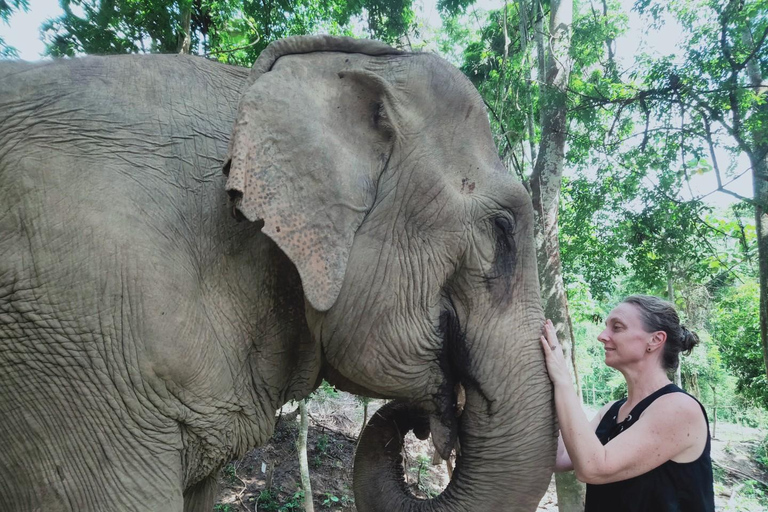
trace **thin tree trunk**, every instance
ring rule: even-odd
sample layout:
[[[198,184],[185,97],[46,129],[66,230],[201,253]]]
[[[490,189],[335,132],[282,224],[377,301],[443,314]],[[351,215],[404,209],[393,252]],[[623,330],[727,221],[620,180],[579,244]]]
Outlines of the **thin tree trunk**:
[[[768,132],[763,124],[752,133],[755,150],[750,152],[749,157],[753,172],[753,182],[759,269],[760,309],[760,336],[766,370],[768,376]],[[754,56],[747,62],[746,69],[754,94],[761,96],[764,101],[768,99],[768,81],[763,79],[757,58]],[[742,32],[742,39],[748,48],[754,48],[755,44],[748,26],[745,26]],[[768,107],[765,102],[759,107],[764,114],[768,111]]]
[[[506,67],[509,55],[509,47],[510,41],[508,31],[507,19],[508,15],[508,5],[506,0],[504,3],[503,25],[504,45],[502,62],[496,94],[496,109],[500,119],[503,119],[504,104],[506,103],[506,88]]]
[[[768,93],[768,82],[763,80],[761,73],[758,59],[754,56],[746,63],[746,68],[749,78],[751,84],[754,88],[753,93],[760,95],[764,95]],[[750,30],[747,26],[744,26],[742,33],[742,40],[747,47],[753,50],[755,43]]]
[[[610,77],[616,77],[617,73],[617,69],[615,59],[615,40],[613,37],[613,32],[609,30],[606,30],[606,37],[605,41],[608,58],[606,64],[606,69]],[[602,0],[603,14],[607,29],[608,6],[606,0]]]
[[[576,353],[575,338],[573,326],[572,317],[568,313],[567,318],[570,339],[572,340],[571,353],[571,361],[573,373],[573,379],[574,379],[577,392],[577,395],[583,404],[583,394],[580,377],[577,369],[578,367],[576,359]]]
[[[366,397],[360,397],[361,401],[363,405],[363,420],[361,429],[357,439],[356,448],[359,444],[360,440],[365,429],[368,421],[368,410],[370,399]]]
[[[716,438],[717,416],[717,387],[711,384],[711,388],[713,393],[713,399],[714,403],[713,406],[714,408],[712,422],[713,420],[712,439]]]
[[[301,480],[301,485],[304,492],[304,508],[306,512],[314,512],[312,497],[312,492],[309,474],[307,455],[308,416],[306,400],[299,401],[300,415],[300,425],[299,434],[297,442],[297,449],[299,456],[299,461]]]
[[[520,53],[523,59],[523,70],[525,83],[524,94],[524,101],[526,106],[525,113],[525,119],[528,136],[527,138],[529,157],[528,161],[532,170],[536,159],[534,116],[534,108],[531,96],[532,80],[531,52],[529,51],[528,44],[530,39],[529,32],[530,30],[529,23],[528,0],[518,0],[520,44],[521,46]],[[522,153],[525,158],[526,147],[521,143]],[[525,173],[524,167],[521,172]]]
[[[569,55],[573,7],[572,0],[552,0],[550,5],[549,40],[545,70],[539,69],[541,113],[541,138],[538,154],[531,179],[532,198],[536,219],[537,258],[545,315],[553,321],[559,338],[571,367],[572,375],[576,375],[573,356],[574,346],[566,293],[563,280],[558,235],[558,209],[565,150],[567,123],[567,89],[571,65]],[[577,481],[573,472],[555,475],[559,510],[563,512],[580,512],[584,510],[585,486]],[[541,51],[544,47],[542,34],[536,33],[537,45]],[[543,55],[539,60],[541,66]]]
[[[546,82],[541,90],[542,116],[543,120],[539,152],[531,179],[532,198],[536,219],[537,258],[545,313],[556,325],[558,337],[569,357],[574,346],[569,323],[568,304],[563,280],[559,246],[558,209],[563,167],[567,121],[566,91],[570,69],[568,52],[570,43],[570,29],[572,17],[572,0],[555,0],[551,6],[550,26],[552,33],[549,51]]]
[[[535,29],[534,38],[536,42],[537,58],[537,79],[540,91],[544,91],[546,79],[547,49],[545,42],[545,36],[544,21],[545,15],[541,0],[533,0],[534,11],[535,15]],[[542,107],[539,113],[540,117],[539,122],[539,126],[543,126],[544,122],[544,110]]]
[[[181,24],[180,31],[178,35],[178,41],[177,52],[180,54],[189,54],[191,45],[191,16],[192,6],[191,1],[180,1],[181,17]]]
[[[672,264],[668,260],[667,264],[667,268],[668,272],[667,277],[667,289],[668,299],[670,303],[674,304],[675,300],[673,283],[672,268]],[[675,370],[674,379],[674,384],[681,388],[682,377],[681,379],[681,368],[682,364],[680,362]]]
[[[765,157],[752,159],[755,208],[756,229],[758,250],[760,302],[760,336],[766,370],[768,376],[768,154],[768,146],[762,152]]]

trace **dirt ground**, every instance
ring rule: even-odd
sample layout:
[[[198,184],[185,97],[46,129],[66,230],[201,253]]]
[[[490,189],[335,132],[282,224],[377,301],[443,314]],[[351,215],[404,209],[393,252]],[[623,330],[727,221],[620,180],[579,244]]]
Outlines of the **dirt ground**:
[[[290,414],[295,407],[284,407],[283,415],[269,443],[248,453],[245,457],[224,467],[220,475],[220,489],[214,512],[238,512],[299,511],[303,509],[296,445],[298,434],[298,420]],[[309,403],[310,421],[307,450],[315,511],[355,512],[352,484],[352,471],[355,442],[363,423],[363,408],[354,396],[342,392],[336,395],[320,394]],[[768,474],[757,466],[752,455],[758,443],[767,433],[762,430],[719,423],[712,447],[712,457],[715,468],[716,511],[721,512],[768,512],[764,499],[758,501],[755,496],[768,496]],[[406,438],[406,475],[410,489],[416,496],[424,498],[439,494],[449,481],[445,462],[433,466],[431,441],[420,441],[410,434]],[[553,479],[538,508],[538,512],[557,512],[557,499]],[[371,414],[384,402],[374,401],[368,406]]]

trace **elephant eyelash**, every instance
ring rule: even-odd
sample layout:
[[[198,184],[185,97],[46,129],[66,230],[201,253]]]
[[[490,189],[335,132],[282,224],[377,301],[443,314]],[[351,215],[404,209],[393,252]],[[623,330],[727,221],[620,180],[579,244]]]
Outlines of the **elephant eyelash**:
[[[387,119],[386,111],[383,102],[378,102],[374,104],[373,121],[375,126],[379,126],[381,122]]]
[[[394,133],[394,128],[390,118],[387,112],[386,105],[382,102],[375,102],[373,105],[373,118],[372,116],[373,123],[376,128],[379,128],[391,133]]]
[[[511,300],[512,280],[517,264],[517,251],[515,235],[515,229],[516,225],[513,219],[506,216],[494,216],[492,220],[493,235],[496,241],[494,253],[494,258],[491,271],[484,276],[486,285],[497,300],[501,301]]]

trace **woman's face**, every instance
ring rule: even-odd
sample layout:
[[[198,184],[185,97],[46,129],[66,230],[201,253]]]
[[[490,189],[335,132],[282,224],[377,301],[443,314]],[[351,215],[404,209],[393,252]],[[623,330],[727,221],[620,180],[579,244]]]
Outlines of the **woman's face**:
[[[642,360],[646,355],[648,344],[652,339],[653,333],[646,332],[640,310],[634,305],[626,303],[621,303],[612,310],[606,320],[606,327],[597,338],[604,345],[605,355],[605,362],[607,366],[618,369],[625,365]]]

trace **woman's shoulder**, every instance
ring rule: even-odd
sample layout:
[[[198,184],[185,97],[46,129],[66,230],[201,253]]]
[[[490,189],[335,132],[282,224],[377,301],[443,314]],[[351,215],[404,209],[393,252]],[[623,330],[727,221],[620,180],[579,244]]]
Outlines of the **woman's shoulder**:
[[[641,416],[657,416],[661,415],[675,417],[677,421],[684,421],[692,423],[700,421],[705,418],[702,406],[694,397],[684,392],[671,392],[658,397],[646,409]]]

